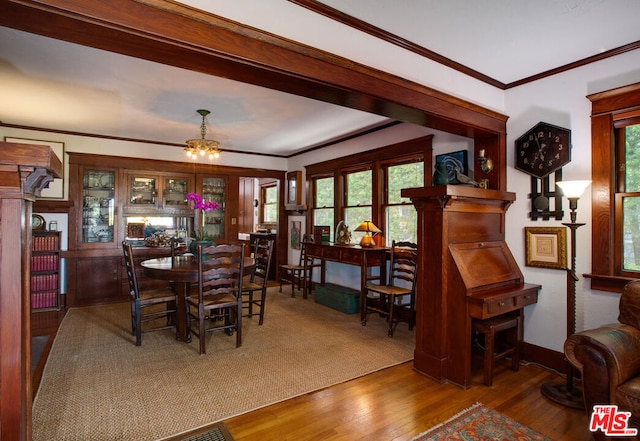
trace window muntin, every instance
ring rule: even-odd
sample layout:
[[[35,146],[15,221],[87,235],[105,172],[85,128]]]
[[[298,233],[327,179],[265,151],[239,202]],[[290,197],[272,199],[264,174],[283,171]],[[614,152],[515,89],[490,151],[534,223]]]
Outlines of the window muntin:
[[[344,181],[344,193],[345,197],[344,212],[344,221],[350,228],[353,243],[359,243],[365,233],[356,231],[354,229],[364,221],[369,220],[376,223],[372,217],[373,212],[372,205],[373,198],[372,179],[372,169],[348,172],[343,175]]]

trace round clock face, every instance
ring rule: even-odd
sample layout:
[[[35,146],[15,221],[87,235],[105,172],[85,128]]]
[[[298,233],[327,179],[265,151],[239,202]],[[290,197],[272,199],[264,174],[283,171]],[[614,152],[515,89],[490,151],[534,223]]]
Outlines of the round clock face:
[[[524,172],[539,178],[543,178],[567,164],[571,161],[570,150],[570,130],[541,122],[535,126],[515,141],[516,154],[515,167]]]
[[[31,221],[32,229],[35,230],[42,230],[46,227],[46,223],[43,217],[39,215],[33,213]]]

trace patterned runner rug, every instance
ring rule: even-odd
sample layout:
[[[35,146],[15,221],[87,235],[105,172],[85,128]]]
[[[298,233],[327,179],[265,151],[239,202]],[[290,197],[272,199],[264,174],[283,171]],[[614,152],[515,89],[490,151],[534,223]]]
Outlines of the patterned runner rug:
[[[414,437],[409,441],[429,441],[446,440],[450,441],[487,440],[514,441],[550,441],[550,439],[512,419],[480,403],[476,403],[468,409],[462,411],[445,422],[430,429]]]
[[[60,327],[43,373],[42,381],[33,405],[33,441],[79,441],[156,440],[176,435],[262,407],[368,374],[413,359],[416,331],[408,331],[406,324],[400,324],[393,338],[387,337],[386,320],[373,315],[365,327],[361,326],[358,314],[347,315],[316,303],[313,299],[291,298],[288,290],[279,294],[276,287],[269,289],[264,324],[258,327],[258,316],[243,319],[243,345],[235,348],[235,336],[211,332],[207,336],[207,355],[199,355],[197,336],[191,344],[176,341],[173,329],[143,334],[141,347],[136,347],[131,332],[129,303],[70,309]]]

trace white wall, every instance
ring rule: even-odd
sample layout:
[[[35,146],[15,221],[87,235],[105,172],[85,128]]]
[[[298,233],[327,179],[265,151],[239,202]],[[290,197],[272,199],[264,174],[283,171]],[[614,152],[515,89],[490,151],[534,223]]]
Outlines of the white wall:
[[[527,196],[530,190],[529,175],[514,169],[514,141],[522,134],[537,123],[542,121],[572,129],[572,161],[563,168],[563,180],[591,179],[591,128],[590,124],[591,102],[585,97],[590,94],[633,83],[640,82],[640,51],[635,51],[506,91],[506,114],[510,116],[507,124],[508,190],[517,193],[517,201],[510,208],[507,214],[507,241],[528,282],[542,284],[538,304],[525,309],[525,340],[537,345],[560,351],[565,340],[566,318],[566,276],[564,271],[525,267],[524,226],[561,226],[561,221],[531,221],[528,217],[530,202]],[[591,271],[591,195],[589,187],[578,203],[578,221],[587,223],[577,230],[577,248],[576,271],[580,279],[577,285],[576,327],[578,331],[617,321],[619,294],[590,290],[590,282],[581,275]],[[565,198],[563,205],[565,213],[564,222],[569,222],[568,203]]]

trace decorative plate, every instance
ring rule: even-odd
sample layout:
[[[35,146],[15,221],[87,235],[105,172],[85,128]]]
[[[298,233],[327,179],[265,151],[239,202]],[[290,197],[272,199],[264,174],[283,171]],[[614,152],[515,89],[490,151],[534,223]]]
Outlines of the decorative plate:
[[[36,214],[32,214],[31,221],[32,226],[32,230],[40,231],[45,230],[46,226],[46,222],[44,218],[40,215]]]

